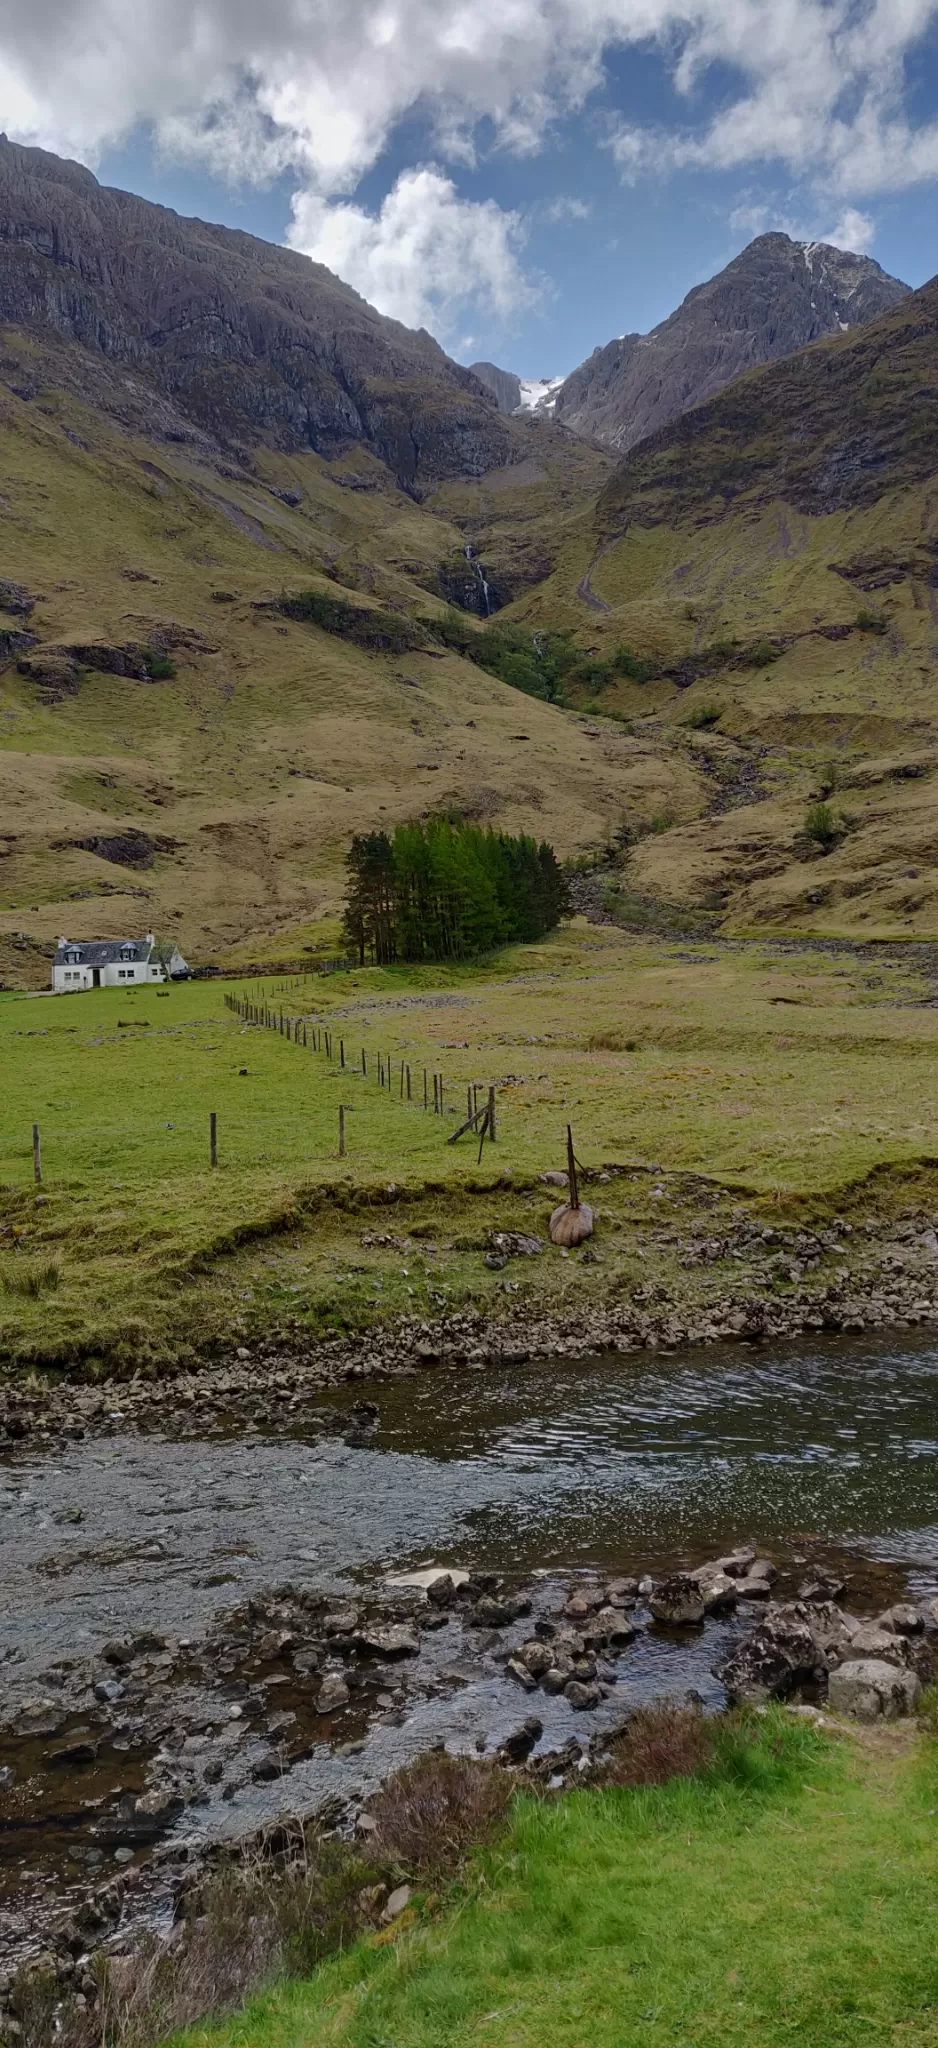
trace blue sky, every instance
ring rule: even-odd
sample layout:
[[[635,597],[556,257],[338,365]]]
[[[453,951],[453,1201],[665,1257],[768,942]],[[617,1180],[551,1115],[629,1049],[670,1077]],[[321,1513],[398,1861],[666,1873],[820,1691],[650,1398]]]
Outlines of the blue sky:
[[[533,377],[565,372],[613,334],[650,327],[764,227],[861,248],[914,285],[938,272],[938,0],[486,0],[228,0],[21,0],[14,0],[0,35],[0,123],[12,136],[79,156],[103,179],[177,208],[292,244],[331,265],[388,314],[428,327],[463,360],[485,356]]]

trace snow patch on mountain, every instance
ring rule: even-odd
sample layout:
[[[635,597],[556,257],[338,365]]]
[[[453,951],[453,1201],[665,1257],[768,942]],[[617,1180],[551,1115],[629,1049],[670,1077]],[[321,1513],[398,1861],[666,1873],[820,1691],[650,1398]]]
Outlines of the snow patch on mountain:
[[[521,379],[521,399],[516,411],[520,413],[536,413],[552,415],[556,402],[557,395],[565,380],[563,376],[546,379]]]

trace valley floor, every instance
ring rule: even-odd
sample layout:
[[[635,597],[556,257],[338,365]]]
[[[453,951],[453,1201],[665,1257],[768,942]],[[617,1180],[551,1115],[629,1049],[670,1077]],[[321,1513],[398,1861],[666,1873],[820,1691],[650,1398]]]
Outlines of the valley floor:
[[[353,1344],[403,1322],[414,1332],[465,1315],[495,1323],[580,1320],[624,1303],[693,1339],[758,1297],[777,1319],[811,1314],[819,1292],[872,1303],[872,1322],[928,1317],[935,1248],[896,1243],[928,1231],[938,1192],[938,1016],[931,949],[798,943],[647,940],[579,922],[552,940],[464,970],[364,970],[294,983],[199,983],[158,990],[0,999],[4,1099],[0,1128],[0,1358],[8,1368],[55,1366],[92,1378],[163,1371],[279,1350],[309,1358],[329,1339]],[[596,1213],[596,1235],[581,1255],[562,1258],[547,1242],[547,1220],[558,1195],[542,1176],[563,1166],[569,1121]],[[497,1089],[498,1139],[481,1156],[471,1132],[450,1145],[473,1083]],[[247,1023],[224,1000],[234,991],[299,1021],[300,1039]],[[40,1127],[43,1183],[34,1182],[32,1125]],[[526,1249],[493,1241],[493,1230],[539,1239]],[[209,1166],[209,1113],[217,1114],[218,1166]],[[433,1114],[433,1075],[444,1076],[444,1115]],[[339,1158],[339,1105],[346,1106],[347,1155]]]
[[[474,1863],[454,1895],[410,1908],[388,1929],[361,1940],[310,1978],[273,1987],[231,2020],[187,2033],[186,2048],[428,2048],[585,2048],[737,2048],[779,2048],[797,2038],[816,2048],[922,2048],[938,2039],[938,1982],[934,1942],[936,1765],[933,1742],[893,1730],[836,1739],[775,1710],[744,1734],[721,1733],[717,1764],[700,1779],[676,1778],[656,1790],[585,1790],[541,1801],[520,1797],[500,1840]]]

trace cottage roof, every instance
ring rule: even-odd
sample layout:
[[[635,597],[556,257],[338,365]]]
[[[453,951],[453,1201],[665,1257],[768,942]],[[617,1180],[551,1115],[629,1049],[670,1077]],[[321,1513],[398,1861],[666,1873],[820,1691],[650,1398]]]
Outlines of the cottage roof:
[[[114,963],[120,963],[126,959],[139,963],[149,961],[154,945],[153,939],[98,940],[85,942],[60,940],[56,952],[55,965],[65,965],[68,956],[78,955],[77,965],[100,967]]]

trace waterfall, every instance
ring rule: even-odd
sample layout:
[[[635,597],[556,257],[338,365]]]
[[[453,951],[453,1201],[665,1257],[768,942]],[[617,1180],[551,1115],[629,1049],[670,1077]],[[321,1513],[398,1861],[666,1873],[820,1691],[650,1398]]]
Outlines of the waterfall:
[[[475,551],[471,544],[465,544],[464,553],[466,559],[473,567],[479,582],[486,618],[491,615],[491,607],[489,585],[481,566],[475,559]]]

